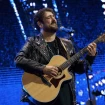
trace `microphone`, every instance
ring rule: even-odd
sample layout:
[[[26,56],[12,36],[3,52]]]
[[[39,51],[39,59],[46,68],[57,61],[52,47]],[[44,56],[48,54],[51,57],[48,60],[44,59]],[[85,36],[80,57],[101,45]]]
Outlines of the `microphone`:
[[[62,26],[58,29],[61,31],[63,31],[67,33],[71,34],[75,32],[72,28],[71,26],[69,29],[64,27],[65,26]]]

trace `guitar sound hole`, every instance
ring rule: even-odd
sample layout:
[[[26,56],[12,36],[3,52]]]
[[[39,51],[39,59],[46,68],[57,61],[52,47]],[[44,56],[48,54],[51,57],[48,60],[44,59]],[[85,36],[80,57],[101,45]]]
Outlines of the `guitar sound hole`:
[[[57,87],[58,86],[60,81],[64,78],[65,78],[65,75],[62,76],[62,77],[58,79],[52,78],[50,81],[54,86],[56,89]]]

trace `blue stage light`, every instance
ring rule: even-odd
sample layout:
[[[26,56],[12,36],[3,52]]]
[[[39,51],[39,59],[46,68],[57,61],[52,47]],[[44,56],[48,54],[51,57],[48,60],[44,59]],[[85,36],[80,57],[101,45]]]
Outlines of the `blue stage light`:
[[[42,5],[46,8],[48,7],[47,3],[43,3]]]
[[[105,4],[103,4],[102,7],[103,8],[105,9]]]
[[[14,0],[10,0],[10,2],[14,10],[16,16],[18,20],[19,26],[20,24],[21,31],[25,40],[27,39],[27,37],[25,33],[24,28],[21,21],[18,11],[15,4]]]
[[[33,3],[31,1],[30,6],[33,6]]]
[[[100,0],[103,2],[105,2],[105,0]]]

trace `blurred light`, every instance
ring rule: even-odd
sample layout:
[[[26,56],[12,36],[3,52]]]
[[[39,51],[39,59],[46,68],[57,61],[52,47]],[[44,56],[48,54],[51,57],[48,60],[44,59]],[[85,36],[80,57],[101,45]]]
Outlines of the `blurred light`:
[[[46,9],[48,5],[45,3],[43,3],[43,5]]]
[[[30,3],[30,6],[34,5],[32,4],[34,3]]]
[[[56,6],[55,1],[53,5],[56,9],[57,8],[57,4]]]
[[[92,85],[92,88],[95,89],[95,87],[96,86]]]
[[[85,102],[80,102],[81,105],[85,105]]]
[[[103,13],[105,16],[105,11]]]
[[[55,0],[52,0],[52,5],[53,3],[54,10],[56,13],[57,15],[58,13],[58,10],[57,5]],[[58,17],[60,16],[56,15],[56,18],[60,18]]]
[[[91,79],[93,78],[93,75],[90,75],[88,76],[90,80]]]
[[[27,7],[23,8],[26,10],[27,10]]]
[[[23,2],[24,5],[26,5],[26,2]]]
[[[23,23],[19,20],[18,22],[21,24]]]
[[[98,86],[98,83],[95,83],[96,86]]]
[[[30,16],[32,13],[33,12],[29,12]]]
[[[37,4],[33,3],[33,7],[34,6]]]
[[[56,15],[56,18],[58,18],[58,15]]]
[[[30,8],[29,4],[28,7],[29,8]]]
[[[21,0],[23,2],[28,0]]]
[[[78,95],[81,96],[83,96],[83,90],[79,90],[81,91],[78,91]]]
[[[37,13],[38,11],[39,10],[34,10],[33,13]]]
[[[71,36],[74,36],[74,33],[71,33]]]
[[[63,3],[65,2],[62,0],[62,4]]]
[[[25,40],[27,39],[27,37],[24,30],[21,20],[19,16],[19,14],[16,7],[14,0],[10,0],[10,2],[14,10],[16,16],[21,29],[22,34]]]
[[[53,9],[56,11],[54,12],[58,12],[58,9],[57,8]]]
[[[98,97],[96,97],[96,102],[98,99]]]
[[[69,15],[68,11],[66,14],[66,17],[70,16]]]
[[[105,2],[105,0],[100,0],[103,2]]]
[[[104,95],[105,95],[105,90],[101,90],[101,94]]]
[[[38,30],[36,28],[33,29]]]
[[[105,84],[105,79],[100,80]]]
[[[100,81],[97,83],[102,86],[104,84]]]
[[[103,4],[102,7],[103,8],[105,9],[105,4]]]
[[[75,82],[78,84],[79,84],[79,81]]]
[[[64,6],[67,7],[67,5]]]

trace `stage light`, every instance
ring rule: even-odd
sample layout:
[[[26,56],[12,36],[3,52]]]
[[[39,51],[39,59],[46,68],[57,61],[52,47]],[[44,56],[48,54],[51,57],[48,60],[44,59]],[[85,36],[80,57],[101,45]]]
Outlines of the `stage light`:
[[[79,90],[81,91],[78,91],[78,95],[81,96],[83,96],[83,90]]]
[[[100,81],[97,83],[102,86],[104,84]]]
[[[94,89],[95,89],[95,86],[94,85],[90,86]]]
[[[28,0],[20,0],[20,2],[23,2]]]
[[[32,13],[33,12],[29,12],[30,16]]]
[[[96,86],[98,86],[98,83],[95,83]]]
[[[105,0],[100,0],[103,2],[105,2]]]
[[[21,19],[20,19],[18,11],[15,4],[14,0],[10,0],[10,2],[14,10],[16,16],[21,29],[22,34],[24,38],[25,41],[27,38],[26,34],[25,33],[24,28],[22,24]]]
[[[71,36],[74,36],[74,33],[71,33]]]
[[[38,30],[36,28],[33,29]]]
[[[24,5],[26,5],[26,2],[23,2]]]
[[[65,2],[62,0],[62,4],[63,3]]]
[[[68,11],[66,14],[66,17],[70,16],[69,15]]]
[[[92,79],[93,77],[92,73],[91,75],[90,73],[88,76],[89,79]]]
[[[57,8],[53,9],[56,11],[54,12],[58,12],[58,9]]]
[[[105,16],[105,11],[103,13]]]
[[[78,84],[79,84],[79,81],[75,82]]]
[[[43,6],[46,8],[49,6],[45,3],[43,3]]]
[[[29,8],[30,8],[29,4],[28,7]]]
[[[56,18],[58,18],[58,15],[56,15]]]
[[[38,11],[39,10],[34,10],[33,13],[37,13]]]
[[[101,90],[101,94],[104,95],[105,95],[105,90]]]
[[[67,5],[64,6],[67,7]]]
[[[105,9],[105,4],[103,4],[102,7],[103,8]]]
[[[55,0],[52,0],[52,5],[53,3],[54,10],[56,13],[56,18],[59,19],[59,13],[56,2]]]
[[[37,4],[33,3],[33,7],[34,6]]]
[[[85,102],[80,102],[81,105],[85,105]]]
[[[100,80],[103,81],[101,82],[105,84],[105,79]]]
[[[33,6],[33,3],[31,1],[30,6]]]

